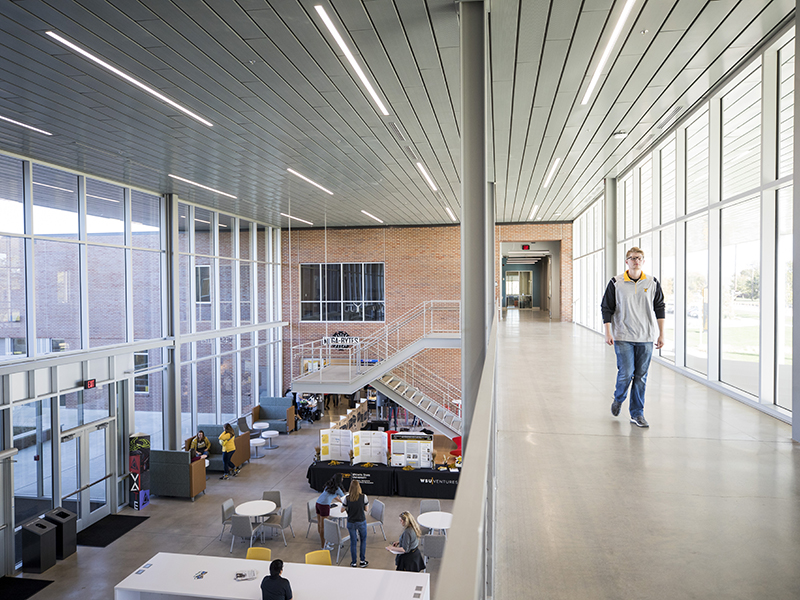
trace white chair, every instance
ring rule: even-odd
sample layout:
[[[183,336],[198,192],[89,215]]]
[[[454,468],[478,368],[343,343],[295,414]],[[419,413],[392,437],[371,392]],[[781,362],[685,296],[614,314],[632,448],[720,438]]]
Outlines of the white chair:
[[[420,547],[426,567],[430,558],[442,558],[444,553],[446,537],[439,535],[423,535],[420,541]]]
[[[315,498],[308,501],[307,505],[307,509],[308,527],[306,537],[308,538],[310,532],[311,526],[317,524],[316,505],[316,498]]]
[[[223,502],[221,506],[222,510],[222,531],[219,538],[221,542],[221,540],[225,530],[225,526],[231,524],[231,518],[234,514],[235,506],[233,499],[229,498]]]
[[[374,500],[371,505],[369,513],[367,517],[367,526],[371,526],[374,534],[375,530],[375,526],[380,526],[385,541],[386,539],[384,525],[384,521],[385,505],[379,500]]]
[[[290,504],[281,510],[281,512],[270,517],[263,523],[263,526],[275,529],[276,528],[280,529],[284,542],[285,546],[288,546],[285,535],[285,528],[289,527],[293,537],[295,537],[292,525],[292,504]]]
[[[231,529],[232,539],[230,551],[232,553],[234,543],[237,536],[244,539],[249,537],[249,547],[252,547],[253,543],[253,538],[259,529],[259,525],[251,524],[250,517],[237,515],[233,515],[231,518]]]
[[[334,520],[330,519],[324,519],[324,534],[326,543],[336,547],[337,551],[336,564],[338,565],[340,561],[341,550],[346,544],[349,546],[350,535],[348,534],[343,537],[342,530]]]

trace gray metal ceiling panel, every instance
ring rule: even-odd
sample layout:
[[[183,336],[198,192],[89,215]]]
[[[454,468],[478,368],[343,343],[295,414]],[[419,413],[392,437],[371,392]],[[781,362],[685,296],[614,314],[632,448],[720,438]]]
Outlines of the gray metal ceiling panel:
[[[581,5],[579,2],[556,2],[551,4],[551,8],[547,27],[546,40],[572,40],[574,36],[577,21]]]

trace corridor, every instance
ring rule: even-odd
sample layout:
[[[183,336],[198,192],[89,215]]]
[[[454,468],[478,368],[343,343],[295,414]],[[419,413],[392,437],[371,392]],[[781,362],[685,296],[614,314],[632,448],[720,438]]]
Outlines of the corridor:
[[[645,409],[650,429],[640,429],[629,422],[627,401],[617,419],[609,413],[616,370],[614,352],[599,335],[571,323],[548,322],[544,312],[508,311],[498,330],[498,451],[496,599],[539,598],[550,600],[660,598],[779,599],[800,598],[800,496],[800,446],[791,442],[791,427],[653,362],[650,369]]]

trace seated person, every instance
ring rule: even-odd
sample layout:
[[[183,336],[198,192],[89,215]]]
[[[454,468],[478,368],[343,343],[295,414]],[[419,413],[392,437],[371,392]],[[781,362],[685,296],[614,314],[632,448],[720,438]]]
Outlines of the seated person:
[[[203,431],[199,430],[197,434],[191,442],[190,449],[195,451],[196,455],[196,459],[207,459],[211,446]]]
[[[278,558],[269,564],[270,575],[265,577],[261,582],[262,600],[292,600],[292,593],[289,581],[281,576],[283,568],[283,561]]]

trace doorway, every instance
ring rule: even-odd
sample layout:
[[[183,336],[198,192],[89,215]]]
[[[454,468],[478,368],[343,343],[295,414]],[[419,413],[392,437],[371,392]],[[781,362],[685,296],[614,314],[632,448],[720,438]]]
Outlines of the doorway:
[[[77,527],[79,531],[87,527],[111,513],[111,487],[113,480],[113,466],[110,460],[114,438],[114,420],[109,420],[69,431],[61,435],[61,506],[77,514]]]
[[[521,309],[533,307],[532,286],[532,277],[533,273],[530,271],[507,271],[505,275],[505,299],[504,306],[508,308],[517,308]]]

